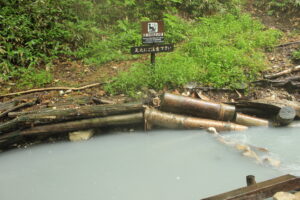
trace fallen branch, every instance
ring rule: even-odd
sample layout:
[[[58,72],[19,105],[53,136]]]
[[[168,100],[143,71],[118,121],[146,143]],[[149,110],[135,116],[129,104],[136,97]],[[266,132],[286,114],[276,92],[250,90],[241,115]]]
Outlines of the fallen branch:
[[[294,72],[300,71],[300,65],[296,66],[292,68],[290,68],[286,70],[273,74],[269,75],[268,75],[263,76],[267,79],[272,79],[277,78],[284,75]]]
[[[283,47],[295,44],[300,44],[300,41],[294,41],[296,42],[292,42],[281,44],[277,46],[274,47],[276,48]]]
[[[103,99],[99,99],[95,97],[93,97],[92,100],[94,102],[97,104],[116,104],[116,102],[109,100]]]
[[[18,104],[19,102],[20,104],[20,100],[15,100],[15,99],[13,100],[8,102],[0,103],[0,112],[2,112],[12,108]]]
[[[33,100],[35,101],[24,103],[9,109],[0,114],[0,118],[4,117],[10,112],[17,110],[21,108],[28,107],[35,105],[37,103],[38,99]]]
[[[280,80],[273,80],[265,79],[252,82],[254,84],[258,86],[264,87],[267,86],[276,87],[280,87],[288,89],[295,89],[300,88],[300,82],[299,84],[300,78],[300,76],[294,76],[296,77],[291,77],[286,79]]]
[[[105,84],[103,83],[95,83],[93,84],[92,84],[84,86],[78,88],[70,87],[57,87],[43,88],[35,89],[24,91],[12,93],[7,94],[3,95],[0,95],[0,98],[12,96],[26,94],[38,92],[51,91],[59,90],[63,90],[78,91],[93,87],[99,86]]]

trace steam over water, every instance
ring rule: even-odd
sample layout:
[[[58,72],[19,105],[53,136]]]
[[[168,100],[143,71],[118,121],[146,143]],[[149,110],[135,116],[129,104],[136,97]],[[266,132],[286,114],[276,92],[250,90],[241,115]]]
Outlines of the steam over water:
[[[36,146],[26,149],[10,151],[0,154],[0,199],[7,200],[21,199],[26,200],[80,200],[84,199],[95,200],[111,200],[115,199],[130,200],[164,200],[168,199],[177,200],[190,200],[199,199],[245,186],[245,176],[252,174],[256,176],[258,182],[289,173],[300,175],[300,147],[299,143],[300,137],[299,128],[295,129],[251,129],[247,132],[227,133],[223,136],[228,140],[269,148],[271,157],[280,159],[282,164],[278,169],[265,165],[257,164],[253,159],[242,156],[240,152],[234,148],[218,142],[215,137],[203,131],[167,131],[126,133],[98,136],[86,142],[49,144]]]

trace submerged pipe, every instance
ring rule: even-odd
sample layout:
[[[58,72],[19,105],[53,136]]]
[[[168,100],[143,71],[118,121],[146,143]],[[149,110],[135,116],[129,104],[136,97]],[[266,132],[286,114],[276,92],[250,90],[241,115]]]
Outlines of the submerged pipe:
[[[243,114],[239,113],[237,113],[235,118],[234,122],[241,125],[250,126],[261,126],[268,127],[269,125],[269,121],[267,120],[262,119],[258,118]]]
[[[180,129],[197,129],[201,128],[202,129],[206,129],[210,127],[215,127],[217,131],[240,131],[248,129],[248,127],[228,122],[211,120],[207,119],[198,118],[181,115],[162,112],[154,109],[147,108],[145,111],[144,118],[145,116],[146,127],[149,125],[155,125],[167,128]]]
[[[162,99],[161,107],[163,111],[168,111],[176,113],[180,113],[189,114],[198,117],[203,117],[216,120],[225,121],[232,121],[235,115],[235,107],[233,106],[224,104],[205,101],[189,97],[186,97],[172,94],[168,93],[165,93]]]

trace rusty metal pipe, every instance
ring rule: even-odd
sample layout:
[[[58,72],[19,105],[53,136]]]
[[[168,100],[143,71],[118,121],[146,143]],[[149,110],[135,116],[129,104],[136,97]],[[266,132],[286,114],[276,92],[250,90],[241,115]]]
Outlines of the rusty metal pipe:
[[[172,94],[168,93],[165,93],[162,99],[161,108],[162,110],[182,114],[186,114],[198,117],[202,117],[210,119],[218,120],[223,121],[232,121],[235,115],[235,107],[233,106],[224,104],[205,101],[189,97],[186,97]]]
[[[269,121],[267,120],[262,119],[258,118],[243,114],[239,113],[237,113],[234,122],[241,125],[250,126],[261,126],[268,127],[269,125]]]
[[[228,122],[205,119],[175,114],[163,112],[153,109],[147,108],[144,115],[146,123],[146,126],[156,125],[161,127],[177,129],[206,129],[210,127],[215,127],[217,131],[240,131],[248,129],[248,127]]]

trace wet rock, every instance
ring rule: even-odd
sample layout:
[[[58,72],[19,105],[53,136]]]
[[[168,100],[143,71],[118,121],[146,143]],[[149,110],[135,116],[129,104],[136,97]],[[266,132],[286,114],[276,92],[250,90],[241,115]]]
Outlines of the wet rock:
[[[94,134],[94,131],[92,130],[85,130],[87,131],[82,131],[70,132],[69,135],[69,140],[74,142],[77,141],[81,141],[90,139]]]
[[[263,162],[267,163],[272,166],[275,167],[279,167],[281,163],[281,161],[279,160],[268,157],[266,158],[265,159],[264,157]]]
[[[297,200],[295,195],[292,194],[287,192],[277,192],[273,197],[274,200]]]

